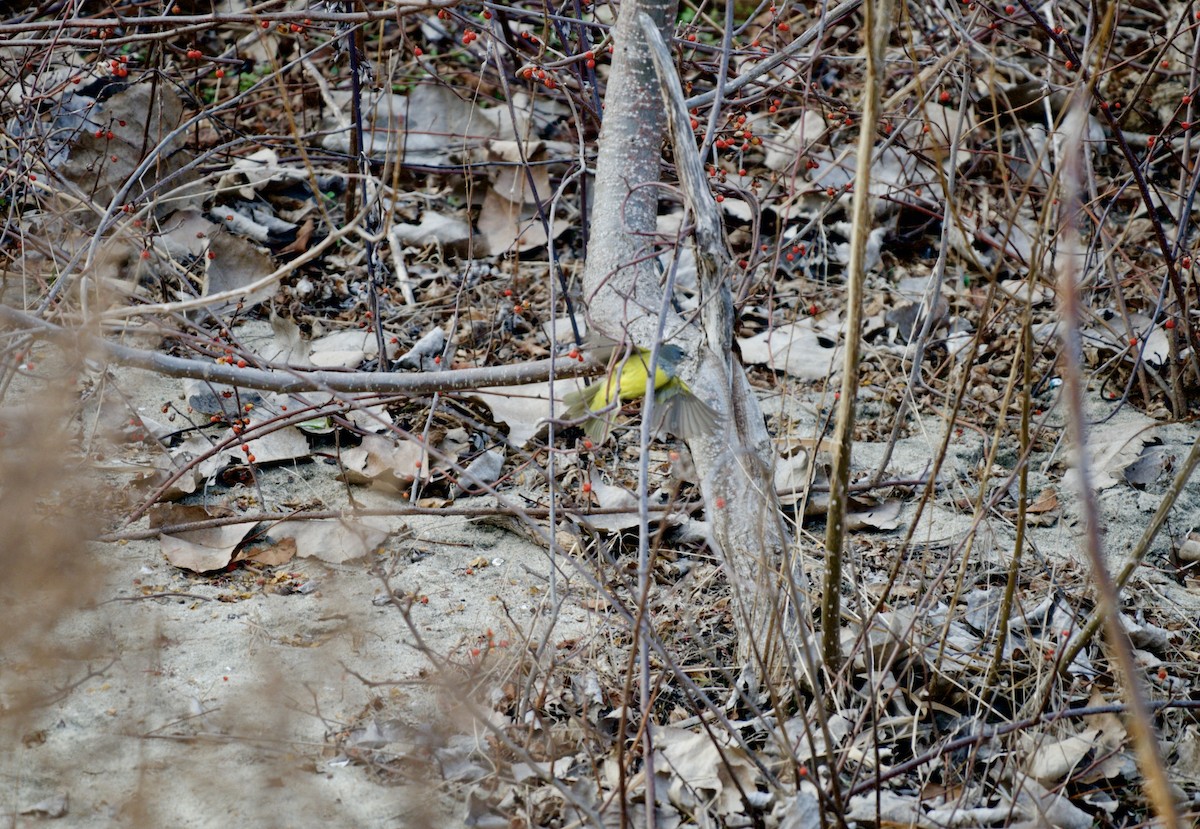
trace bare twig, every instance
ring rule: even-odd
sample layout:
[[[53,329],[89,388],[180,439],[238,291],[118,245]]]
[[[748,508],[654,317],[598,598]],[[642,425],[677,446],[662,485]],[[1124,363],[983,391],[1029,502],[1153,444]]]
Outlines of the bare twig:
[[[880,90],[884,51],[891,28],[891,0],[863,0],[864,18],[864,48],[866,63],[852,207],[851,253],[847,277],[845,339],[841,392],[835,427],[830,499],[826,528],[825,551],[826,555],[822,602],[822,654],[827,670],[836,672],[841,662],[840,637],[840,603],[846,508],[854,427],[861,341],[863,289],[865,281],[867,239],[870,232],[872,202],[870,192],[873,150],[879,114]]]
[[[1074,254],[1078,248],[1078,229],[1075,224],[1079,215],[1077,182],[1080,178],[1080,142],[1086,128],[1085,114],[1078,103],[1066,131],[1070,144],[1064,152],[1067,176],[1063,189],[1065,208],[1062,213],[1064,244],[1068,252],[1061,267],[1060,300],[1065,321],[1063,359],[1068,422],[1075,447],[1075,464],[1078,474],[1083,530],[1082,542],[1089,560],[1109,643],[1115,655],[1128,700],[1127,722],[1137,751],[1149,798],[1160,819],[1168,829],[1182,826],[1158,748],[1142,678],[1134,660],[1129,641],[1120,621],[1118,590],[1109,572],[1102,547],[1099,512],[1092,484],[1091,465],[1087,450],[1087,433],[1081,360],[1080,303]]]

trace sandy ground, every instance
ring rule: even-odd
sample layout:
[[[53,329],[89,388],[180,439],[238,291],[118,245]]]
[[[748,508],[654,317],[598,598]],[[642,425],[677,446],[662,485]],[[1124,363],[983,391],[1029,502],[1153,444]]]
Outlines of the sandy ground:
[[[6,579],[0,585],[4,647],[0,660],[1,812],[12,826],[217,827],[236,822],[251,826],[441,827],[463,825],[466,783],[445,781],[466,742],[483,741],[484,733],[459,705],[474,676],[502,677],[505,656],[500,647],[481,664],[470,650],[486,643],[486,631],[517,649],[538,636],[580,637],[603,632],[605,622],[587,609],[582,579],[564,588],[568,599],[552,632],[539,622],[549,566],[544,550],[513,534],[450,517],[393,519],[394,535],[372,556],[336,565],[301,558],[275,572],[244,569],[219,577],[190,575],[166,563],[156,540],[103,544],[86,542],[89,498],[108,502],[128,481],[109,475],[97,480],[49,455],[55,411],[37,391],[55,384],[24,377],[15,397],[38,408],[24,410],[21,430],[9,425],[3,522]],[[1101,494],[1110,554],[1128,551],[1157,504],[1162,488],[1140,493],[1123,484]],[[1060,520],[1034,532],[1037,549],[1049,568],[1081,568],[1070,500]],[[316,466],[278,470],[264,478],[266,495],[303,488],[333,504],[345,488]],[[933,546],[956,545],[970,528],[969,517],[942,504],[917,536]],[[925,432],[901,443],[891,469],[899,477],[921,473],[940,431],[933,420]],[[119,384],[132,407],[153,411],[179,390],[177,384],[140,375]],[[1194,614],[1195,596],[1149,569],[1140,585],[1162,599],[1162,613]],[[982,457],[983,437],[969,433],[953,445],[946,480],[963,476]],[[413,628],[385,597],[377,569],[391,571],[393,589],[429,598],[412,606]],[[1000,518],[989,521],[976,554],[997,556],[1011,545],[1011,528]],[[1169,426],[1155,431],[1180,457],[1196,434],[1193,427]],[[1193,528],[1199,499],[1193,483],[1181,503],[1175,538]],[[394,496],[362,489],[356,495],[365,507],[394,503]],[[367,761],[375,747],[386,748],[391,764],[382,776]],[[862,446],[855,468],[871,469],[880,447]],[[147,449],[129,444],[117,452],[127,461]],[[1137,431],[1140,421],[1131,413],[1131,422],[1104,427]],[[439,672],[434,663],[444,658],[457,667]],[[370,705],[388,714],[373,719]]]
[[[84,473],[46,447],[61,440],[45,427],[56,408],[36,376],[22,379],[14,395],[32,407],[21,412],[23,426],[5,434],[26,451],[6,454],[6,489],[0,530],[11,541],[2,548],[10,579],[1,587],[5,646],[0,657],[1,812],[13,825],[192,827],[229,825],[406,827],[462,825],[463,784],[444,781],[445,746],[477,731],[459,703],[473,680],[499,681],[507,655],[541,636],[578,637],[595,628],[592,616],[575,606],[563,607],[552,630],[544,623],[549,562],[543,549],[516,535],[451,516],[389,519],[393,534],[373,555],[337,565],[300,557],[281,569],[245,568],[219,576],[190,574],[168,564],[155,540],[103,544],[87,542],[90,501],[112,502],[129,477]],[[266,472],[254,494],[319,496],[331,507],[345,503],[346,486],[318,464],[303,464]],[[124,375],[121,389],[137,410],[153,412],[179,391],[177,382]],[[389,573],[393,592],[427,597],[411,605],[412,628],[387,597],[379,571]],[[115,447],[109,461],[143,462],[151,453],[143,443]],[[363,507],[395,505],[397,496],[358,487],[354,495]],[[387,748],[388,775],[372,773],[373,748]],[[242,487],[211,496],[217,500],[251,495]],[[368,706],[374,702],[389,718],[376,723]],[[377,725],[383,734],[363,733],[364,723]],[[496,648],[487,655],[487,630]]]

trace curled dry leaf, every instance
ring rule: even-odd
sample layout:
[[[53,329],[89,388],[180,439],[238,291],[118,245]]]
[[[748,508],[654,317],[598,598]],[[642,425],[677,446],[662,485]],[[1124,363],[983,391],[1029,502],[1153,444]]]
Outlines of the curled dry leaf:
[[[897,529],[902,524],[900,516],[903,506],[903,500],[894,497],[874,504],[856,499],[851,503],[851,510],[846,516],[847,530],[862,530],[867,529],[885,531]]]
[[[1035,500],[1027,508],[1027,512],[1037,514],[1050,512],[1058,508],[1059,504],[1056,490],[1052,487],[1047,487],[1041,491]]]
[[[672,727],[654,728],[654,742],[660,762],[656,764],[657,773],[668,779],[668,794],[672,803],[688,811],[707,803],[719,817],[740,814],[745,808],[741,792],[757,792],[757,769],[743,748],[732,744],[718,746],[710,734],[702,731],[698,733]]]
[[[200,573],[223,569],[233,560],[235,551],[253,527],[251,522],[226,525],[170,535],[160,534],[160,546],[166,558],[173,566]],[[211,508],[198,505],[158,504],[150,510],[149,519],[151,528],[194,522],[233,515],[233,511],[226,508]]]
[[[373,331],[356,329],[339,331],[311,341],[309,345],[311,363],[318,368],[343,368],[348,369],[357,368],[365,359],[374,357],[378,352],[378,344]]]
[[[494,420],[509,427],[508,441],[515,446],[522,446],[544,427],[544,422],[550,412],[550,386],[547,382],[523,385],[479,388],[473,394],[491,409]],[[555,416],[561,416],[567,407],[563,401],[566,395],[580,388],[579,381],[568,379],[556,381],[553,387]]]
[[[418,478],[426,481],[429,476],[428,453],[418,442],[407,440],[397,440],[390,436],[371,434],[364,437],[360,446],[345,450],[341,453],[342,479],[350,483],[375,485],[399,492]]]
[[[217,233],[210,238],[205,263],[204,296],[212,295],[239,289],[252,284],[272,273],[276,269],[269,252],[246,239],[229,233]],[[274,286],[268,285],[244,296],[243,301],[247,308],[269,298],[274,292]],[[237,304],[231,300],[208,308],[215,313]]]
[[[390,533],[390,528],[382,519],[371,517],[357,517],[344,519],[295,520],[282,522],[271,527],[269,533],[272,539],[294,539],[297,557],[312,557],[330,563],[340,563],[369,555],[379,547]]]
[[[253,541],[238,551],[236,556],[235,561],[249,560],[267,566],[277,566],[289,562],[297,555],[297,545],[294,538],[285,538],[276,540],[266,537],[259,541]]]
[[[819,380],[831,375],[838,364],[840,353],[835,335],[818,331],[816,324],[811,318],[738,340],[743,360],[748,364],[764,365],[770,368],[804,380]]]

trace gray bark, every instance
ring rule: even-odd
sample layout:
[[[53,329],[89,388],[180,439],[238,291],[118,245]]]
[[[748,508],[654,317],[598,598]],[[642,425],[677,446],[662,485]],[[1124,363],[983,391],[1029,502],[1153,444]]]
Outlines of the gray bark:
[[[702,299],[701,326],[668,311],[664,324],[665,340],[682,346],[687,356],[678,368],[683,381],[715,412],[719,426],[714,432],[687,436],[712,532],[732,587],[743,690],[753,691],[760,681],[780,690],[805,656],[810,638],[797,611],[797,584],[793,575],[788,534],[780,516],[773,485],[773,450],[758,403],[741,368],[731,355],[732,309],[729,292],[730,258],[719,219],[689,130],[677,129],[676,153],[685,191],[697,214],[697,251]],[[680,90],[665,108],[645,31],[662,31],[675,14],[672,3],[624,2],[615,31],[617,45],[598,152],[591,243],[584,278],[584,291],[592,326],[607,336],[649,349],[658,335],[663,294],[653,262],[650,241],[656,227],[662,140],[669,109],[687,126]],[[678,79],[672,76],[663,86],[678,88]]]

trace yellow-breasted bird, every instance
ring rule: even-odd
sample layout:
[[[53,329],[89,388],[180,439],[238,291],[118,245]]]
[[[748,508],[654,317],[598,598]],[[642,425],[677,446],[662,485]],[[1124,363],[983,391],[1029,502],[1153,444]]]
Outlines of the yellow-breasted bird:
[[[587,436],[598,445],[606,440],[616,413],[624,402],[641,398],[645,395],[650,356],[649,350],[632,349],[605,379],[567,395],[564,399],[568,406],[565,416],[573,420],[585,419],[582,425]],[[677,373],[679,363],[683,357],[683,348],[674,344],[664,344],[659,349],[654,381],[656,425],[685,440],[715,428],[716,419],[712,410],[695,396]]]

